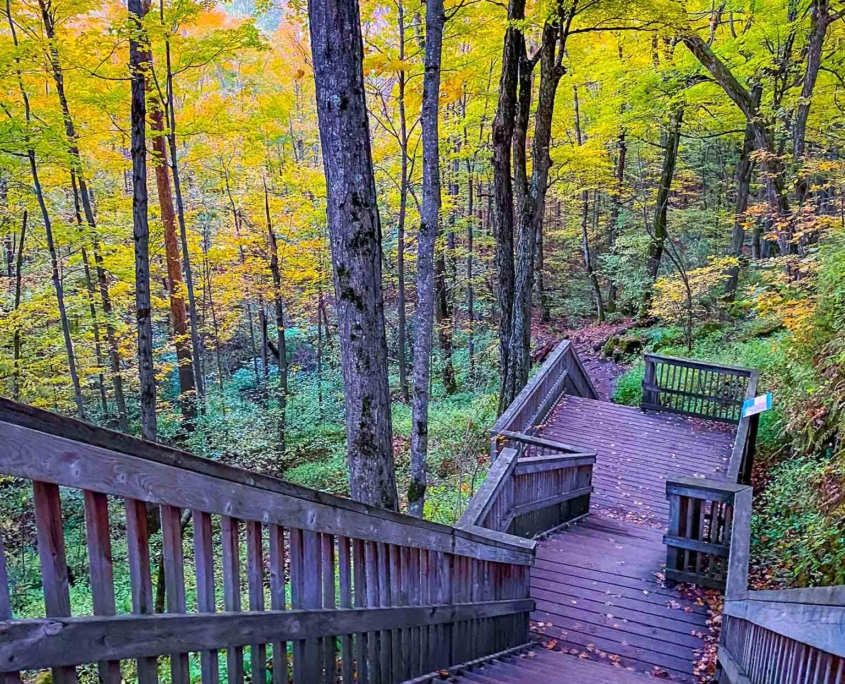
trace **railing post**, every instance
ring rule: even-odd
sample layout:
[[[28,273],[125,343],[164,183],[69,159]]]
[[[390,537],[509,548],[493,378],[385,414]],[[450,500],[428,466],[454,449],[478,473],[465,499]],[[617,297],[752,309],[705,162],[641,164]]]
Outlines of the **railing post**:
[[[645,371],[642,385],[643,391],[641,402],[641,408],[648,408],[658,405],[659,398],[656,391],[646,388],[656,386],[656,364],[654,358],[647,354],[644,355]]]
[[[748,575],[750,548],[750,532],[753,490],[749,487],[744,487],[734,494],[733,505],[733,518],[729,543],[730,551],[725,596],[726,600],[735,600],[744,598],[748,590]]]

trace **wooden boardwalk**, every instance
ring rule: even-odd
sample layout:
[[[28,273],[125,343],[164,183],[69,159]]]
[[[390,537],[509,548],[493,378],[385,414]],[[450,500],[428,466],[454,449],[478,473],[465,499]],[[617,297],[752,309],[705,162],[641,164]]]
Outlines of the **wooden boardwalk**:
[[[726,468],[734,436],[733,427],[661,413],[645,413],[639,409],[564,395],[538,433],[543,437],[598,452],[593,476],[594,490],[590,517],[540,544],[530,580],[532,597],[538,602],[531,619],[534,637],[572,657],[560,659],[560,667],[583,667],[585,661],[629,671],[646,673],[678,681],[694,682],[694,662],[703,643],[698,634],[708,635],[706,608],[682,597],[676,590],[664,587],[662,572],[667,551],[661,540],[669,518],[664,483],[669,475],[719,476]]]

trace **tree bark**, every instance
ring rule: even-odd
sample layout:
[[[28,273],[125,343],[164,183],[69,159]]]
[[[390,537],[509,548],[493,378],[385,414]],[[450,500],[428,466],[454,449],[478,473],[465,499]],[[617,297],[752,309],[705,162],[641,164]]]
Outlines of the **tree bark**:
[[[266,226],[268,234],[268,242],[270,250],[270,268],[273,282],[274,296],[273,295],[277,343],[278,367],[279,378],[278,382],[277,399],[280,416],[278,423],[279,455],[283,456],[285,452],[286,436],[286,404],[288,388],[288,377],[289,369],[288,365],[285,335],[284,308],[281,286],[281,276],[278,255],[278,246],[272,223],[269,202],[269,194],[265,177],[264,181],[264,202]],[[322,345],[322,336],[318,319],[318,334],[320,338],[320,348]],[[322,349],[319,353],[318,364],[321,364]]]
[[[39,0],[40,9],[46,35],[50,43],[49,54],[51,69],[62,113],[69,153],[71,158],[71,179],[75,201],[81,203],[86,222],[90,230],[98,287],[105,320],[106,338],[109,350],[112,383],[118,416],[118,424],[121,431],[128,432],[129,428],[127,410],[123,388],[120,364],[120,354],[113,319],[113,309],[106,275],[100,250],[96,221],[80,153],[75,126],[70,110],[64,87],[64,74],[56,44],[55,19],[49,3]]]
[[[28,212],[24,210],[21,223],[21,228],[15,261],[14,270],[15,285],[14,304],[14,311],[18,310],[21,302],[22,286],[22,274],[24,247],[27,228]],[[20,326],[16,324],[13,337],[13,398],[16,402],[20,400],[20,373],[21,351],[21,341]]]
[[[508,374],[508,348],[511,335],[511,318],[513,303],[514,279],[514,195],[511,171],[512,146],[517,108],[517,99],[520,62],[524,53],[524,38],[519,23],[525,19],[525,0],[509,0],[507,29],[505,33],[497,107],[492,129],[494,191],[491,204],[496,245],[496,292],[499,320],[499,350],[502,387],[500,392],[499,413],[507,406],[503,404],[505,380]]]
[[[188,297],[188,310],[190,323],[192,359],[197,393],[201,401],[205,396],[205,383],[202,360],[202,341],[200,333],[187,232],[176,144],[176,123],[169,33],[165,45],[166,77],[166,111],[168,122],[167,138],[170,152],[170,166],[173,178],[173,182],[180,233],[182,264]]]
[[[408,513],[423,518],[426,486],[426,465],[428,441],[428,412],[431,371],[432,329],[432,315],[440,292],[436,292],[435,278],[445,277],[445,268],[441,271],[435,264],[435,248],[441,204],[439,149],[439,96],[443,29],[445,18],[442,0],[429,0],[426,4],[426,18],[425,63],[421,120],[423,152],[423,194],[418,241],[416,331],[414,350],[412,428],[411,433],[411,474],[408,492]],[[438,325],[442,336],[444,327],[438,315]],[[439,300],[436,305],[438,314],[441,305]]]
[[[608,239],[609,250],[612,255],[616,255],[616,241],[620,230],[619,220],[622,202],[621,195],[623,186],[627,151],[626,133],[624,129],[621,129],[617,138],[617,162],[614,176],[615,184],[611,201],[611,208]],[[615,312],[618,293],[618,285],[615,278],[611,274],[609,286],[606,309],[611,312]]]
[[[667,132],[665,136],[664,155],[652,229],[648,251],[647,272],[652,283],[656,281],[664,252],[668,228],[667,219],[669,198],[674,177],[679,146],[681,129],[683,117],[683,110],[679,109],[671,113]],[[650,307],[652,298],[651,286],[646,290],[641,307],[641,315],[646,316]]]
[[[524,202],[517,201],[519,230],[514,278],[513,297],[508,354],[499,405],[501,410],[512,402],[527,382],[530,368],[530,331],[537,227],[543,216],[551,159],[550,154],[551,132],[557,86],[565,71],[562,62],[569,30],[576,8],[575,1],[567,9],[559,1],[556,11],[544,25],[541,45],[539,49],[540,79],[534,122],[534,133],[531,150],[532,158],[532,173]],[[523,58],[521,62],[520,88],[527,87],[528,79],[524,77],[525,69],[532,69],[534,64]],[[528,176],[522,168],[514,168],[515,179]]]
[[[388,381],[387,354],[381,274],[381,236],[363,80],[363,47],[358,0],[309,0],[308,5],[318,119],[327,189],[327,208],[342,364],[346,413],[347,455],[350,472],[350,490],[353,498],[366,503],[396,510],[398,505],[392,444],[391,406]]]
[[[131,146],[133,201],[133,229],[135,246],[136,310],[138,354],[140,390],[141,428],[142,438],[154,442],[157,436],[155,375],[153,363],[153,349],[150,282],[148,204],[146,150],[146,76],[149,71],[149,56],[142,21],[148,7],[144,5],[144,0],[127,0],[128,11],[132,29],[130,40],[131,106]]]
[[[582,255],[589,281],[593,290],[598,322],[603,323],[605,318],[602,294],[599,281],[594,269],[589,238],[589,191],[585,188],[582,192],[582,218],[581,222],[582,244]],[[579,147],[585,144],[581,125],[580,110],[577,87],[573,87],[574,96],[576,141]]]
[[[810,110],[812,97],[821,65],[822,51],[827,29],[830,21],[828,0],[812,0],[810,11],[811,23],[807,49],[807,64],[803,81],[801,96],[793,124],[793,164],[798,168],[802,162],[805,150],[806,128]],[[806,198],[809,187],[809,181],[805,174],[801,173],[799,168],[796,183],[796,197],[799,207]]]
[[[741,149],[736,172],[737,192],[735,208],[735,214],[729,250],[730,255],[737,258],[742,256],[745,237],[745,230],[744,226],[749,199],[751,181],[754,165],[751,155],[755,148],[754,132],[750,124],[746,124],[746,129],[743,144]],[[739,265],[728,268],[728,279],[725,285],[725,297],[731,301],[735,296],[739,274]],[[756,85],[752,91],[752,95],[759,102],[762,92],[762,86]]]
[[[408,135],[406,105],[406,75],[404,70],[399,70],[398,75],[399,144],[401,157],[400,168],[400,203],[397,227],[397,270],[398,288],[397,299],[398,321],[398,366],[401,395],[406,404],[410,402],[410,392],[407,368],[407,320],[405,266],[405,236],[408,196],[409,192],[408,165]],[[402,0],[397,0],[397,18],[399,33],[399,58],[403,63],[406,57],[405,20],[404,4]]]
[[[168,277],[169,301],[174,344],[176,351],[180,393],[180,405],[184,428],[189,431],[193,429],[196,413],[196,393],[187,314],[183,292],[182,266],[171,186],[168,171],[167,151],[165,137],[164,113],[160,100],[156,95],[149,98],[152,109],[149,117],[152,134],[151,146],[154,153],[156,185],[164,237],[166,264]],[[148,81],[147,86],[152,87]]]

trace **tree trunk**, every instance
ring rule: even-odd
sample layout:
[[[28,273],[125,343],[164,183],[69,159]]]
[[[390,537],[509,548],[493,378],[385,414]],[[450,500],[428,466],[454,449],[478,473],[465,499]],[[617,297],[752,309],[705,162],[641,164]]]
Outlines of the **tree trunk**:
[[[156,184],[164,237],[169,293],[169,300],[174,343],[176,351],[180,392],[180,404],[184,428],[189,431],[193,429],[196,416],[196,393],[190,343],[190,334],[183,291],[182,266],[171,187],[168,172],[167,151],[165,137],[164,115],[159,98],[153,95],[149,100],[153,108],[150,114],[150,127],[153,135],[151,145],[154,153]],[[148,89],[152,85],[147,83]]]
[[[106,275],[100,251],[96,222],[78,145],[78,140],[64,88],[64,75],[56,43],[55,20],[50,4],[42,0],[38,0],[46,35],[50,42],[50,65],[62,113],[71,162],[71,179],[75,201],[81,203],[86,222],[91,232],[91,236],[98,287],[105,320],[106,340],[108,344],[112,381],[120,431],[129,432],[128,416],[122,382],[120,363],[120,356],[114,323],[112,319],[113,311]]]
[[[442,0],[428,0],[426,7],[425,65],[421,121],[423,141],[423,194],[418,241],[416,331],[413,372],[413,400],[411,442],[411,474],[408,492],[408,513],[423,518],[426,486],[426,465],[428,441],[428,410],[431,373],[432,328],[433,311],[436,307],[440,336],[444,333],[440,318],[440,292],[436,292],[435,278],[445,278],[445,266],[441,272],[435,264],[435,248],[441,204],[439,152],[439,95],[443,29],[445,18]],[[436,261],[442,266],[442,257]]]
[[[599,281],[594,269],[589,238],[589,191],[585,188],[582,192],[582,218],[581,222],[582,244],[582,254],[587,274],[593,290],[598,322],[603,323],[605,318],[602,294]],[[574,87],[575,126],[576,140],[579,147],[584,144],[583,134],[581,126],[580,110],[577,87]]]
[[[280,414],[278,425],[279,451],[280,456],[284,456],[286,439],[286,404],[288,388],[288,366],[285,333],[284,309],[281,286],[281,276],[278,257],[278,246],[271,219],[268,189],[264,178],[264,202],[266,226],[268,234],[268,242],[270,249],[270,268],[273,282],[274,294],[274,306],[277,341],[279,378],[278,383],[277,400]],[[322,345],[322,337],[318,319],[318,334],[320,338],[320,348]],[[322,349],[319,350],[318,364],[321,364]]]
[[[453,350],[452,325],[452,313],[448,299],[447,276],[447,269],[444,250],[436,250],[436,256],[434,266],[435,306],[435,320],[437,325],[441,362],[441,378],[445,392],[448,396],[457,392],[457,386],[452,358]]]
[[[609,226],[608,242],[610,253],[616,255],[616,241],[620,230],[619,221],[622,201],[621,196],[623,185],[627,150],[626,137],[626,131],[621,129],[617,139],[617,162],[614,176],[615,182],[612,199]],[[606,309],[611,312],[615,312],[618,293],[618,286],[615,278],[611,274]]]
[[[747,123],[744,140],[736,170],[737,190],[734,221],[729,250],[730,255],[737,258],[742,256],[745,237],[744,225],[746,218],[745,214],[748,207],[751,180],[754,166],[751,156],[754,149],[754,132],[751,125]],[[734,299],[738,283],[739,271],[739,265],[728,268],[728,279],[725,286],[725,297],[730,300]],[[762,92],[762,87],[758,85],[751,91],[758,103]]]
[[[475,377],[475,351],[474,328],[475,324],[473,278],[474,262],[474,226],[476,219],[474,212],[474,176],[473,169],[468,161],[467,205],[467,222],[466,237],[467,241],[466,274],[467,340],[468,359],[469,365],[468,375],[469,385],[473,385]]]
[[[400,189],[400,204],[397,230],[398,326],[398,364],[400,387],[403,400],[406,404],[410,402],[410,392],[407,374],[407,324],[405,271],[404,255],[405,251],[405,227],[407,211],[408,187],[408,136],[405,98],[406,76],[404,69],[398,72],[398,98],[400,133],[401,172]],[[400,0],[396,3],[398,8],[399,48],[399,60],[405,62],[405,44],[404,3]]]
[[[109,417],[109,406],[105,386],[104,365],[103,361],[99,319],[95,303],[96,292],[91,274],[89,257],[86,249],[82,246],[81,253],[83,264],[83,272],[88,296],[89,312],[91,316],[96,360],[98,369],[97,378],[97,385],[103,416],[107,421]]]
[[[496,240],[496,291],[499,319],[499,349],[502,389],[500,393],[499,412],[503,412],[504,385],[508,372],[508,348],[511,335],[511,318],[513,303],[514,279],[514,195],[511,171],[512,145],[517,108],[517,93],[520,63],[524,50],[524,37],[519,23],[525,19],[525,0],[509,0],[507,29],[505,33],[497,108],[492,129],[494,191],[491,203],[494,233]]]
[[[129,17],[133,27],[130,38],[131,108],[131,145],[133,200],[133,227],[135,247],[136,311],[140,389],[141,426],[142,438],[154,442],[157,436],[156,415],[156,392],[153,351],[149,256],[149,239],[146,146],[146,75],[149,71],[149,56],[142,22],[146,9],[142,0],[127,0]]]
[[[664,252],[668,227],[667,223],[668,203],[675,171],[683,116],[683,110],[679,109],[670,115],[668,130],[665,137],[664,157],[657,197],[655,212],[650,238],[647,267],[648,275],[652,283],[657,279],[661,262]],[[642,316],[647,315],[651,302],[652,296],[651,287],[648,287],[644,296],[640,312]]]
[[[14,306],[14,311],[18,310],[20,306],[22,290],[22,272],[24,248],[27,226],[28,213],[25,209],[22,216],[21,228],[15,261],[14,273],[15,283]],[[20,400],[20,374],[21,352],[21,341],[20,326],[16,324],[13,337],[13,398],[16,402]]]
[[[197,394],[202,401],[205,395],[205,383],[202,366],[202,343],[199,326],[188,240],[177,153],[175,106],[173,90],[173,76],[171,62],[170,42],[168,37],[165,44],[166,66],[166,111],[168,119],[168,139],[170,155],[170,167],[172,172],[177,214],[179,220],[182,262],[188,298],[188,307],[191,335],[191,346]]]
[[[558,84],[565,71],[562,62],[569,30],[575,10],[575,2],[567,10],[560,2],[555,13],[544,26],[541,45],[539,49],[540,79],[534,122],[534,135],[532,143],[532,172],[526,198],[518,214],[519,230],[513,288],[514,294],[511,315],[510,338],[504,380],[499,404],[502,409],[510,404],[527,382],[530,368],[530,332],[537,225],[542,221],[551,159],[550,155],[551,133],[555,99]],[[520,69],[529,69],[534,67],[522,58]],[[514,169],[514,177],[519,178],[526,175],[522,169]],[[523,72],[519,79],[521,89],[528,81]]]
[[[363,45],[357,0],[309,0],[308,7],[318,118],[327,188],[327,207],[342,364],[346,413],[347,453],[350,472],[350,491],[355,500],[395,510],[398,506],[392,440],[391,407],[388,378],[384,307],[381,283],[381,234],[364,91],[363,68]]]
[[[807,64],[802,87],[801,97],[797,108],[792,130],[793,138],[793,165],[800,168],[804,156],[806,129],[813,94],[821,64],[822,56],[822,50],[827,28],[830,22],[828,0],[812,0],[810,11],[811,23],[807,49]],[[809,179],[799,171],[796,182],[796,197],[799,207],[806,198],[809,187]]]

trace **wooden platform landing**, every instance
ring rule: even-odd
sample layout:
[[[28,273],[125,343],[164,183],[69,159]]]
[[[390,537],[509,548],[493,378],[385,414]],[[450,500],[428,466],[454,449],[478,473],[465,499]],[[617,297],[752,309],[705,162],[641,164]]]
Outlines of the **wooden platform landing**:
[[[698,635],[708,635],[706,608],[682,597],[677,590],[663,587],[665,548],[662,541],[669,515],[664,490],[666,477],[675,474],[718,476],[726,467],[734,436],[732,428],[717,424],[576,397],[564,397],[540,431],[542,436],[598,452],[594,469],[592,513],[586,520],[540,543],[531,576],[531,594],[538,604],[532,619],[533,638],[562,651],[561,678],[547,681],[581,681],[574,660],[593,662],[618,671],[648,673],[659,678],[688,682],[696,681],[694,667],[698,650],[705,644]],[[589,681],[617,681],[597,678]]]

